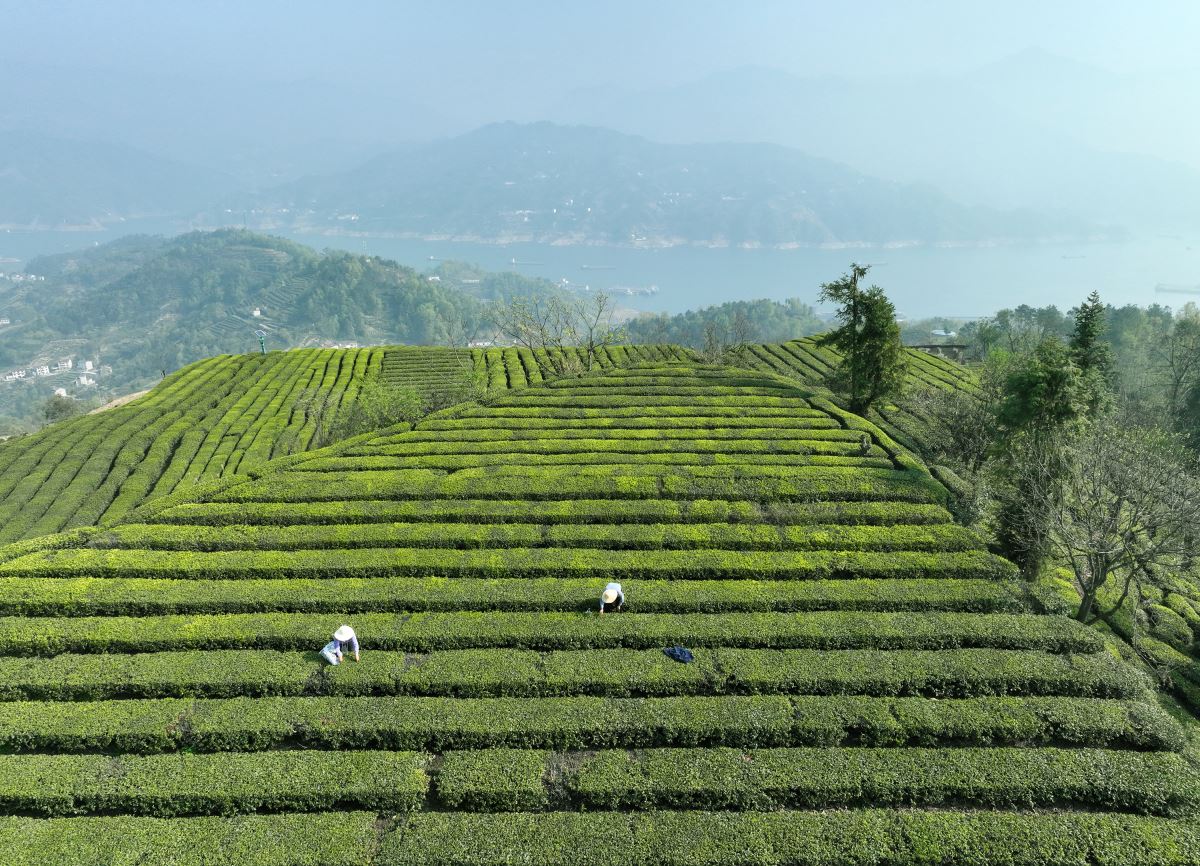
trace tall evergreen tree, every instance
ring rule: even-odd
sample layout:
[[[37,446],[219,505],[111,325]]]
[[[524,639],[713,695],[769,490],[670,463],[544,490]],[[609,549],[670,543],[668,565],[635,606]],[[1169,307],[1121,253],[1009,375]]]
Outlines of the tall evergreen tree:
[[[1106,326],[1106,310],[1097,291],[1093,291],[1075,313],[1074,328],[1069,342],[1070,356],[1080,374],[1089,416],[1095,417],[1110,402],[1115,369],[1112,347],[1105,338]]]
[[[820,301],[838,303],[837,318],[842,324],[826,338],[843,357],[832,384],[847,397],[850,411],[862,415],[876,402],[899,394],[903,385],[906,363],[894,306],[878,286],[861,289],[858,282],[867,274],[869,267],[852,263],[850,272],[839,280],[821,285]]]
[[[1071,357],[1071,350],[1055,335],[1042,340],[1034,351],[1019,361],[1008,373],[996,414],[998,432],[994,484],[998,503],[996,533],[1002,551],[1030,577],[1037,575],[1050,551],[1046,529],[1048,514],[1042,500],[1030,486],[1045,484],[1058,477],[1063,470],[1065,442],[1070,439],[1084,412],[1087,393],[1079,370]]]

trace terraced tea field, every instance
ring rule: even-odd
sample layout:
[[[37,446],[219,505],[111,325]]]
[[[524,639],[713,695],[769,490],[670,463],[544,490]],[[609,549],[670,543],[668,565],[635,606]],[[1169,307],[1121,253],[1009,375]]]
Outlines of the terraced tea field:
[[[798,380],[815,387],[824,386],[840,361],[840,356],[817,337],[810,337],[778,344],[749,345],[738,353],[738,362],[750,368],[774,373]],[[917,349],[907,349],[908,370],[905,388],[914,389],[928,388],[972,391],[978,387],[971,373],[963,366]],[[901,400],[899,404],[878,405],[871,410],[869,418],[895,438],[910,447],[926,438],[928,420],[913,411],[912,407]]]
[[[480,349],[459,349],[411,346],[390,348],[385,351],[382,376],[384,381],[397,386],[426,391],[464,377],[472,377],[488,392],[495,393],[541,383],[544,378],[552,378],[556,365],[546,350],[531,351],[523,347]],[[682,347],[662,344],[600,347],[594,362],[601,369],[651,362],[695,361],[695,353]],[[567,347],[567,362],[575,368],[582,370],[586,368],[585,357],[576,349]],[[555,350],[555,355],[561,358],[562,353]]]
[[[147,396],[115,409],[53,425],[39,434],[0,443],[0,544],[83,526],[115,522],[141,504],[191,484],[247,472],[275,458],[312,448],[321,420],[355,397],[362,381],[375,375],[394,385],[432,391],[466,375],[476,375],[492,392],[542,381],[537,362],[525,349],[461,350],[421,347],[379,347],[359,349],[305,349],[259,355],[218,356],[189,366],[169,376]],[[605,367],[650,359],[686,357],[681,349],[651,346],[612,348],[599,357]]]
[[[279,456],[306,449],[314,436],[319,405],[307,403],[314,395],[331,407],[352,399],[361,379],[383,362],[381,349],[331,350],[310,349],[260,355],[218,356],[186,367],[166,378],[146,396],[118,408],[52,425],[41,433],[0,443],[0,543],[116,520],[145,501],[174,491],[178,486],[246,471]]]
[[[1182,729],[1153,702],[1148,681],[1109,652],[1097,632],[1039,610],[1007,564],[945,512],[946,491],[884,432],[798,385],[761,372],[660,362],[553,381],[333,447],[151,503],[117,524],[0,548],[0,813],[0,861],[16,863],[490,864],[1180,864],[1200,862],[1200,775],[1184,755]],[[362,662],[325,667],[316,652],[340,623],[352,623],[363,641]],[[627,610],[600,617],[594,610],[608,580],[624,583]],[[676,663],[661,650],[679,643],[694,651],[693,663]]]

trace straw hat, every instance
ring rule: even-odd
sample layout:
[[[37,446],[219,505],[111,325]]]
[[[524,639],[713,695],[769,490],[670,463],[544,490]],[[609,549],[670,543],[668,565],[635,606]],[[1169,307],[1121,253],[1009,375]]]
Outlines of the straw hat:
[[[348,625],[342,625],[333,633],[333,638],[340,641],[347,641],[355,637],[355,631]]]
[[[607,604],[613,603],[617,600],[619,593],[616,589],[606,588],[602,595],[602,601]]]

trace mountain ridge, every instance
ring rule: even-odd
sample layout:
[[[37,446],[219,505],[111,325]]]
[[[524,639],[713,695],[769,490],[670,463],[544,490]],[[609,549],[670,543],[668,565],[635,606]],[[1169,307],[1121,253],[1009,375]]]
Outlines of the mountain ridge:
[[[349,172],[311,177],[228,203],[228,210],[249,211],[260,228],[447,238],[498,242],[591,243],[658,247],[688,244],[777,248],[872,243],[986,242],[1104,235],[1108,230],[1077,219],[1026,211],[1003,212],[958,204],[930,186],[882,181],[839,163],[777,144],[751,142],[670,144],[591,126],[504,122],[424,146],[410,146],[376,158]]]

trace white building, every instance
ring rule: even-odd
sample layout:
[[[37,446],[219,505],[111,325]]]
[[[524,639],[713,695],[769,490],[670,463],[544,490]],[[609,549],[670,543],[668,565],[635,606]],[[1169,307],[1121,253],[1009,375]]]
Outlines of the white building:
[[[94,370],[94,366],[92,361],[84,361],[84,368],[85,372],[90,372]]]
[[[261,308],[257,307],[252,310],[252,316],[257,318],[262,316],[262,312]]]
[[[35,376],[49,376],[51,371],[48,365],[43,365],[37,367],[35,371]]]
[[[73,369],[73,359],[65,359],[59,361],[54,368],[54,372],[61,372]]]
[[[11,320],[7,317],[0,317],[0,326],[11,325]]]
[[[54,390],[54,396],[59,397],[66,397],[67,393],[65,388],[60,387]]]
[[[95,385],[95,379],[92,378],[85,374],[78,377],[76,381],[78,385],[85,386]]]

